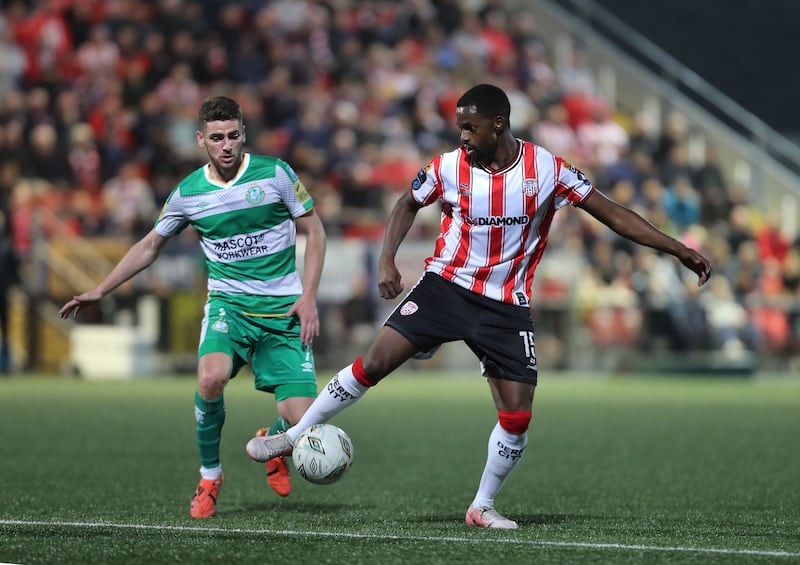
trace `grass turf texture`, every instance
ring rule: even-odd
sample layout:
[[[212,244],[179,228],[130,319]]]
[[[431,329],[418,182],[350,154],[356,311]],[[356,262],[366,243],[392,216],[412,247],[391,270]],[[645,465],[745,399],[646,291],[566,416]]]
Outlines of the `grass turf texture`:
[[[462,517],[476,487],[485,457],[487,436],[497,417],[484,380],[475,377],[399,372],[370,392],[364,400],[332,421],[350,433],[356,450],[353,467],[337,485],[315,486],[294,475],[294,493],[283,500],[267,487],[262,466],[247,459],[243,446],[256,429],[275,419],[273,397],[253,390],[250,376],[242,373],[226,389],[227,419],[222,445],[225,480],[215,518],[199,522],[188,517],[188,504],[198,479],[193,416],[194,379],[182,378],[100,383],[39,377],[0,379],[0,561],[24,563],[290,562],[295,563],[741,563],[800,562],[800,382],[793,380],[610,379],[544,375],[537,391],[528,452],[496,500],[499,511],[521,522],[519,531],[492,531],[467,528]]]

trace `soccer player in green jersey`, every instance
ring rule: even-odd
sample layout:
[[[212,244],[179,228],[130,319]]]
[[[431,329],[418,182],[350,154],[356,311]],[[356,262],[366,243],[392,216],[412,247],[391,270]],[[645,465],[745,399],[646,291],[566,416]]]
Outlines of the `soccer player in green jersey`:
[[[199,110],[198,144],[207,151],[208,163],[185,177],[171,193],[153,229],[132,247],[99,286],[69,300],[58,313],[63,319],[77,314],[82,306],[96,302],[155,262],[168,239],[191,225],[198,233],[208,269],[208,296],[201,330],[195,410],[201,479],[190,506],[191,517],[208,518],[215,514],[217,497],[223,480],[219,446],[225,415],[223,391],[227,382],[249,362],[257,389],[275,394],[279,417],[273,428],[260,430],[259,434],[276,433],[297,422],[316,396],[317,386],[311,344],[320,327],[316,302],[325,252],[325,231],[308,192],[291,167],[281,159],[244,152],[245,128],[239,103],[227,97],[217,96],[204,101]],[[266,463],[268,482],[280,496],[287,496],[292,489],[285,458],[275,458]],[[297,228],[307,236],[302,279],[295,266],[295,245]]]

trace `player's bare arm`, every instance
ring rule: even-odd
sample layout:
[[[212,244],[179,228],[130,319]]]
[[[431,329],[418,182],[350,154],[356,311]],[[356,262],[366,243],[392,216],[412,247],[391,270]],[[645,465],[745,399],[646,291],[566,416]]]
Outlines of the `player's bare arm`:
[[[317,306],[317,299],[323,265],[326,246],[326,236],[322,222],[314,210],[296,219],[297,229],[307,237],[304,258],[303,285],[303,292],[299,299],[294,303],[287,315],[297,315],[300,321],[301,327],[300,338],[305,345],[312,343],[314,337],[319,336],[320,324]]]
[[[400,273],[395,264],[395,257],[400,245],[405,238],[413,223],[417,213],[421,207],[413,198],[410,192],[406,192],[397,201],[390,215],[386,229],[382,250],[379,261],[378,284],[381,298],[392,299],[399,295],[404,289]]]
[[[635,212],[614,202],[599,191],[595,190],[579,206],[620,235],[639,244],[653,248],[670,254],[679,259],[682,264],[698,275],[698,286],[705,284],[711,275],[711,267],[709,261],[701,254],[662,232]]]
[[[95,303],[140,272],[150,266],[158,257],[168,239],[160,235],[154,228],[143,238],[131,247],[126,254],[103,281],[96,288],[74,297],[60,309],[59,314],[60,318],[66,318],[71,314],[77,315],[81,307],[86,304]]]

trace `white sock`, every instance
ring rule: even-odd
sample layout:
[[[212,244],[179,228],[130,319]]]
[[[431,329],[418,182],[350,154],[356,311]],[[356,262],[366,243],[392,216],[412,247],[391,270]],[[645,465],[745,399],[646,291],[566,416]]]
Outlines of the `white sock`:
[[[495,497],[510,474],[520,461],[527,443],[527,432],[520,435],[512,434],[504,430],[497,422],[489,437],[487,459],[476,495],[472,503],[472,507],[487,506],[493,507]]]
[[[201,477],[204,479],[215,480],[221,476],[222,472],[221,464],[211,468],[202,467],[201,465],[200,471]]]
[[[352,372],[352,364],[337,373],[320,393],[298,422],[286,431],[288,438],[294,443],[301,433],[312,425],[325,422],[357,401],[369,388],[358,382]]]

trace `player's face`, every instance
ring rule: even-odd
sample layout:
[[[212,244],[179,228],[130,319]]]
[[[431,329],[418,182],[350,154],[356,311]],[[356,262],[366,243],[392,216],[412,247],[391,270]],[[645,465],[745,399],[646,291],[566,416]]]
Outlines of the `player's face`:
[[[462,145],[467,151],[469,155],[482,161],[490,161],[498,148],[498,133],[495,121],[477,112],[476,106],[459,106],[456,110],[456,122],[460,132],[460,140]]]
[[[245,132],[243,124],[237,120],[227,120],[225,121],[214,121],[204,124],[202,130],[197,130],[197,138],[198,144],[206,149],[213,173],[221,180],[228,181],[235,177],[242,162],[245,138]]]

